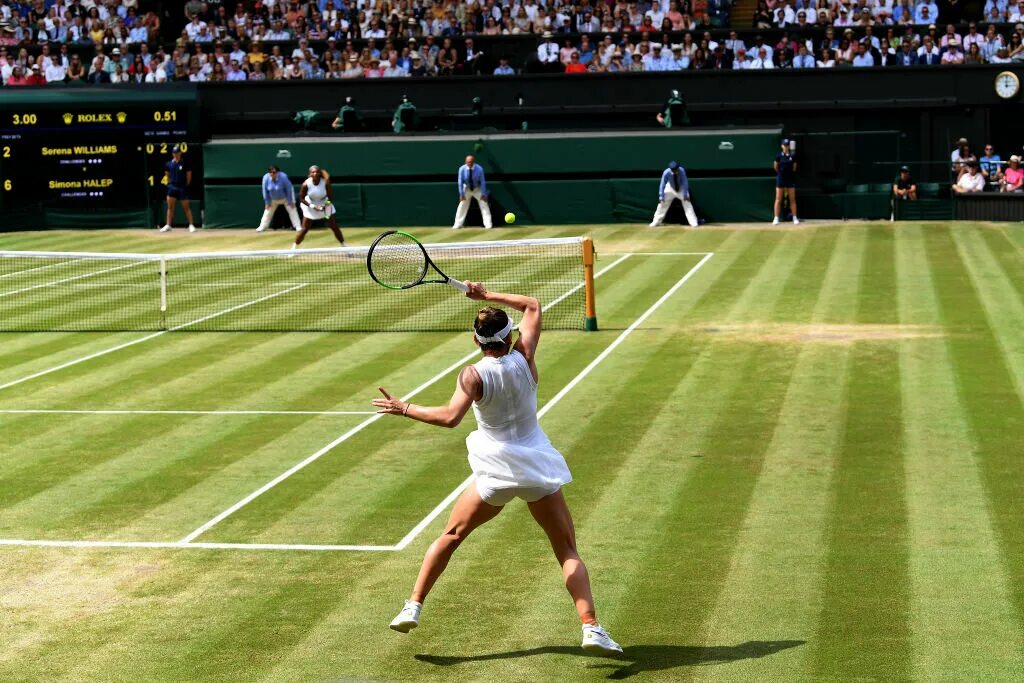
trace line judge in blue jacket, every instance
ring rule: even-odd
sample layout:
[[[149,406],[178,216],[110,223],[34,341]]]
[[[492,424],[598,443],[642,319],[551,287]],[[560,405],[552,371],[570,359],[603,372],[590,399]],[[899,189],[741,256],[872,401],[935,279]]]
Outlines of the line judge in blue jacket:
[[[671,161],[662,174],[659,189],[659,202],[653,220],[648,227],[654,228],[661,225],[673,202],[677,199],[681,201],[689,226],[697,227],[698,221],[691,202],[687,176],[684,168],[675,161]]]
[[[278,169],[277,165],[270,165],[262,180],[261,186],[265,210],[256,232],[264,232],[269,226],[278,206],[284,205],[294,230],[299,231],[302,227],[296,208],[293,185],[287,175]]]
[[[453,229],[462,228],[468,213],[472,199],[476,199],[479,204],[485,228],[492,229],[492,221],[489,204],[487,187],[483,169],[475,163],[475,158],[472,154],[466,156],[465,163],[459,168],[457,178],[459,200]]]

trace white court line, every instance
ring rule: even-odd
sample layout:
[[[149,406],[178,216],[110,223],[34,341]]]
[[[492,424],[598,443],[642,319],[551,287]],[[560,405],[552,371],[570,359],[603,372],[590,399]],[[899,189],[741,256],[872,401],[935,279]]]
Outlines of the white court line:
[[[35,285],[12,291],[0,293],[0,298],[11,296],[21,293],[54,286],[64,283],[83,279],[95,276],[101,274],[138,266],[149,263],[148,261],[141,261],[89,273]]]
[[[677,251],[675,252],[629,252],[630,255],[641,256],[704,256],[715,252],[689,252]],[[615,255],[622,252],[602,252],[608,255]]]
[[[18,276],[30,272],[52,268],[66,266],[75,263],[81,262],[84,259],[72,259],[74,260],[64,261],[64,262],[24,269],[13,272],[0,275],[0,279],[5,278]]]
[[[209,415],[232,416],[260,415],[371,415],[377,411],[313,411],[291,410],[135,410],[101,409],[97,410],[77,409],[0,409],[0,414],[68,414],[123,415]]]
[[[712,257],[714,253],[708,253],[684,275],[660,298],[626,329],[589,364],[538,411],[537,418],[541,419],[592,371],[635,330],[660,307]],[[404,537],[394,547],[399,551],[406,547],[450,505],[474,480],[475,476],[471,475],[458,486]]]
[[[380,419],[384,415],[375,413],[322,448],[295,465],[233,505],[198,527],[182,539],[180,543],[189,543],[202,534],[237,511],[304,468]],[[402,401],[406,401],[428,388],[479,355],[479,350],[470,352],[401,398]],[[595,279],[607,272],[623,261],[629,255],[626,255],[612,263],[595,274]],[[546,305],[541,309],[545,311],[560,301],[561,297]]]
[[[29,375],[0,385],[0,390],[76,365],[161,336],[167,333],[186,328],[225,314],[286,294],[306,286],[304,283],[289,288],[200,318],[186,323],[153,333],[144,337],[121,344]]]
[[[68,548],[139,548],[162,549],[201,549],[224,550],[267,550],[340,551],[396,551],[395,546],[351,545],[246,543],[222,543],[200,542],[191,543],[175,542],[123,541],[52,540],[0,539],[0,546],[22,546]]]

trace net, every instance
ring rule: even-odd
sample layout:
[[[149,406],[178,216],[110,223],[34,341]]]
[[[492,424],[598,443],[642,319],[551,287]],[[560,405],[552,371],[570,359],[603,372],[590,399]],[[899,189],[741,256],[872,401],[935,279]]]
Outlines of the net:
[[[0,252],[0,331],[144,331],[167,330],[214,331],[454,331],[468,329],[479,303],[459,295],[446,285],[431,284],[400,291],[388,290],[373,282],[366,270],[367,247],[281,251],[162,254],[110,254],[67,252]],[[484,282],[490,288],[536,296],[544,306],[546,329],[584,329],[585,302],[582,237],[425,245],[440,269],[454,278]]]

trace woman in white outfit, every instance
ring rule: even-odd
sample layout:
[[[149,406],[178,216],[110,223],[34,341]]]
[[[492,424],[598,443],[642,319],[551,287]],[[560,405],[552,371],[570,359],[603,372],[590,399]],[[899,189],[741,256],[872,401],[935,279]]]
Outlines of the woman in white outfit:
[[[519,496],[527,503],[531,514],[546,533],[562,569],[565,584],[574,601],[582,624],[584,650],[606,654],[619,654],[623,650],[598,624],[587,569],[577,553],[573,521],[560,487],[573,480],[563,457],[552,445],[538,423],[536,400],[538,374],[535,355],[541,331],[541,310],[538,300],[527,296],[489,292],[481,283],[468,283],[468,298],[506,306],[523,313],[518,337],[513,345],[513,323],[506,311],[491,307],[480,309],[474,322],[474,341],[484,354],[482,360],[461,370],[454,393],[447,405],[434,407],[419,406],[396,399],[381,387],[383,397],[372,401],[379,412],[403,416],[429,424],[452,428],[458,425],[472,406],[478,427],[466,440],[475,481],[459,498],[440,537],[429,547],[409,600],[389,627],[404,633],[417,626],[423,602],[458,547],[473,530],[498,515],[506,503]]]
[[[344,247],[345,243],[343,235],[336,223],[332,192],[329,179],[329,174],[315,165],[309,168],[309,175],[300,188],[299,201],[303,216],[301,229],[297,234],[292,249],[298,249],[315,220],[327,220],[329,226],[339,243]]]

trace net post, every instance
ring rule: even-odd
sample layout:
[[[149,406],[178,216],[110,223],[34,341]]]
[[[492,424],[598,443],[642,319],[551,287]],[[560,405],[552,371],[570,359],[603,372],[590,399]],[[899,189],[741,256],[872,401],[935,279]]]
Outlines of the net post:
[[[583,255],[585,302],[585,322],[584,329],[588,331],[598,331],[596,312],[596,301],[594,279],[594,267],[595,253],[592,237],[584,237],[583,242]]]
[[[159,262],[160,276],[160,315],[161,327],[165,329],[166,325],[167,295],[167,267],[165,258],[162,255]]]

